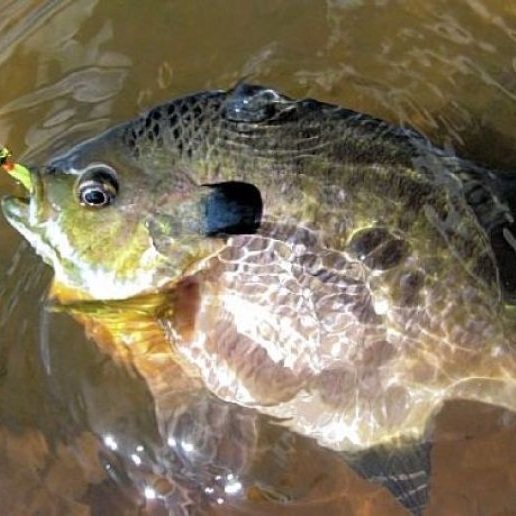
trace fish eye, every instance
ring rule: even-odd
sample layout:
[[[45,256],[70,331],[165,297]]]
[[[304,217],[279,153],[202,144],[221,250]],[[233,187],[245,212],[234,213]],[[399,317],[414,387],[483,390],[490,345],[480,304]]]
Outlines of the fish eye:
[[[77,181],[76,190],[77,196],[80,204],[88,207],[99,208],[107,206],[112,203],[118,194],[119,186],[115,171],[109,167],[102,165],[94,165],[89,167],[85,170]]]

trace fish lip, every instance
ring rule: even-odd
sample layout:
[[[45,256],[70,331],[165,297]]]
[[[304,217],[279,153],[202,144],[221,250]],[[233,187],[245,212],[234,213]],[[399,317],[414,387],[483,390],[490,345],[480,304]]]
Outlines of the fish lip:
[[[49,244],[45,238],[45,226],[33,221],[32,213],[34,205],[32,195],[31,198],[11,196],[6,196],[0,200],[0,207],[6,220],[31,246],[34,250],[45,262],[51,266],[57,263],[55,250]]]
[[[12,227],[27,240],[31,242],[31,237],[35,232],[35,228],[31,227],[30,220],[30,198],[26,197],[10,196],[6,196],[0,199],[0,207],[4,217],[8,223]]]
[[[30,197],[12,196],[7,196],[2,198],[0,202],[2,211],[7,221],[16,227],[20,224],[27,225],[29,219]]]
[[[44,192],[42,179],[38,169],[33,167],[28,168],[30,172],[31,190],[22,190],[26,195],[10,195],[1,199],[1,205],[2,211],[7,220],[11,222],[22,223],[25,227],[35,226],[39,223],[41,218],[40,209],[43,205]]]

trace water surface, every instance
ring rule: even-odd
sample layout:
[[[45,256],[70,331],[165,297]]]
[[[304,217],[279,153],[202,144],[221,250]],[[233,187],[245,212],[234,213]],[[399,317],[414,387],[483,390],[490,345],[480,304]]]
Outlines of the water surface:
[[[35,163],[145,108],[178,95],[202,89],[230,87],[242,78],[269,85],[296,97],[311,96],[419,129],[436,143],[492,167],[516,169],[516,4],[499,0],[436,1],[350,0],[185,0],[153,2],[130,0],[3,0],[0,27],[0,142],[8,143],[20,161]],[[193,508],[200,514],[404,514],[387,492],[358,478],[336,454],[281,429],[252,414],[225,405],[201,391],[170,392],[172,407],[181,414],[173,431],[179,442],[164,441],[152,398],[144,381],[130,368],[101,353],[68,316],[46,312],[44,301],[51,273],[12,229],[0,218],[0,496],[5,514],[165,514],[164,505]],[[458,402],[448,404],[435,421],[432,490],[427,514],[516,514],[516,419],[512,414],[490,407]],[[0,192],[9,194],[17,188],[5,177],[0,177]],[[234,450],[231,437],[240,433],[246,446]]]

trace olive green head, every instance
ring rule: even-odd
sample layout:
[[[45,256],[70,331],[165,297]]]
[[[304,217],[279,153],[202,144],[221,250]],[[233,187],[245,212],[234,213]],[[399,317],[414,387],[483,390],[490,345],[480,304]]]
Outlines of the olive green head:
[[[202,240],[192,233],[171,260],[163,251],[150,230],[153,224],[159,224],[158,205],[166,194],[163,189],[158,193],[159,181],[153,181],[133,164],[117,159],[112,151],[108,157],[101,152],[102,145],[92,143],[66,159],[57,161],[50,166],[31,170],[30,180],[32,192],[29,199],[10,197],[2,200],[3,212],[10,224],[22,234],[47,263],[53,267],[57,282],[78,292],[83,296],[99,299],[123,298],[158,287],[171,280],[196,260],[209,254],[214,250],[213,241]],[[189,191],[166,200],[178,205],[184,202],[194,225],[199,220],[200,198],[194,184]],[[175,241],[172,228],[166,228],[171,230],[168,245],[172,250]]]
[[[222,184],[204,184],[204,154],[198,132],[202,125],[208,134],[212,129],[211,122],[205,119],[206,113],[213,113],[214,119],[221,105],[220,93],[187,97],[157,108],[137,119],[111,129],[98,137],[83,143],[49,162],[46,166],[30,168],[30,176],[22,182],[31,195],[26,198],[9,197],[2,200],[2,210],[9,223],[21,233],[48,264],[53,267],[57,283],[76,292],[79,298],[118,299],[159,289],[200,266],[203,261],[222,247],[228,234],[239,232],[253,232],[258,225],[261,213],[260,193],[251,185],[229,181]]]

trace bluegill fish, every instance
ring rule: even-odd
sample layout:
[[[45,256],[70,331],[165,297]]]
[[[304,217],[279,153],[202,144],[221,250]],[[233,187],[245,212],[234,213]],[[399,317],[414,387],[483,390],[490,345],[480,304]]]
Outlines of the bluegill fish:
[[[508,174],[493,172],[433,147],[422,135],[353,111],[310,99],[293,100],[269,88],[242,84],[231,90],[203,92],[174,100],[112,129],[33,169],[23,183],[30,189],[30,198],[5,198],[1,204],[6,217],[55,271],[53,293],[97,336],[109,334],[113,349],[141,345],[142,353],[168,353],[218,397],[276,418],[289,428],[345,455],[359,472],[386,485],[407,508],[418,514],[426,502],[429,464],[428,424],[446,399],[467,398],[516,410],[515,321],[516,277],[515,179]]]

